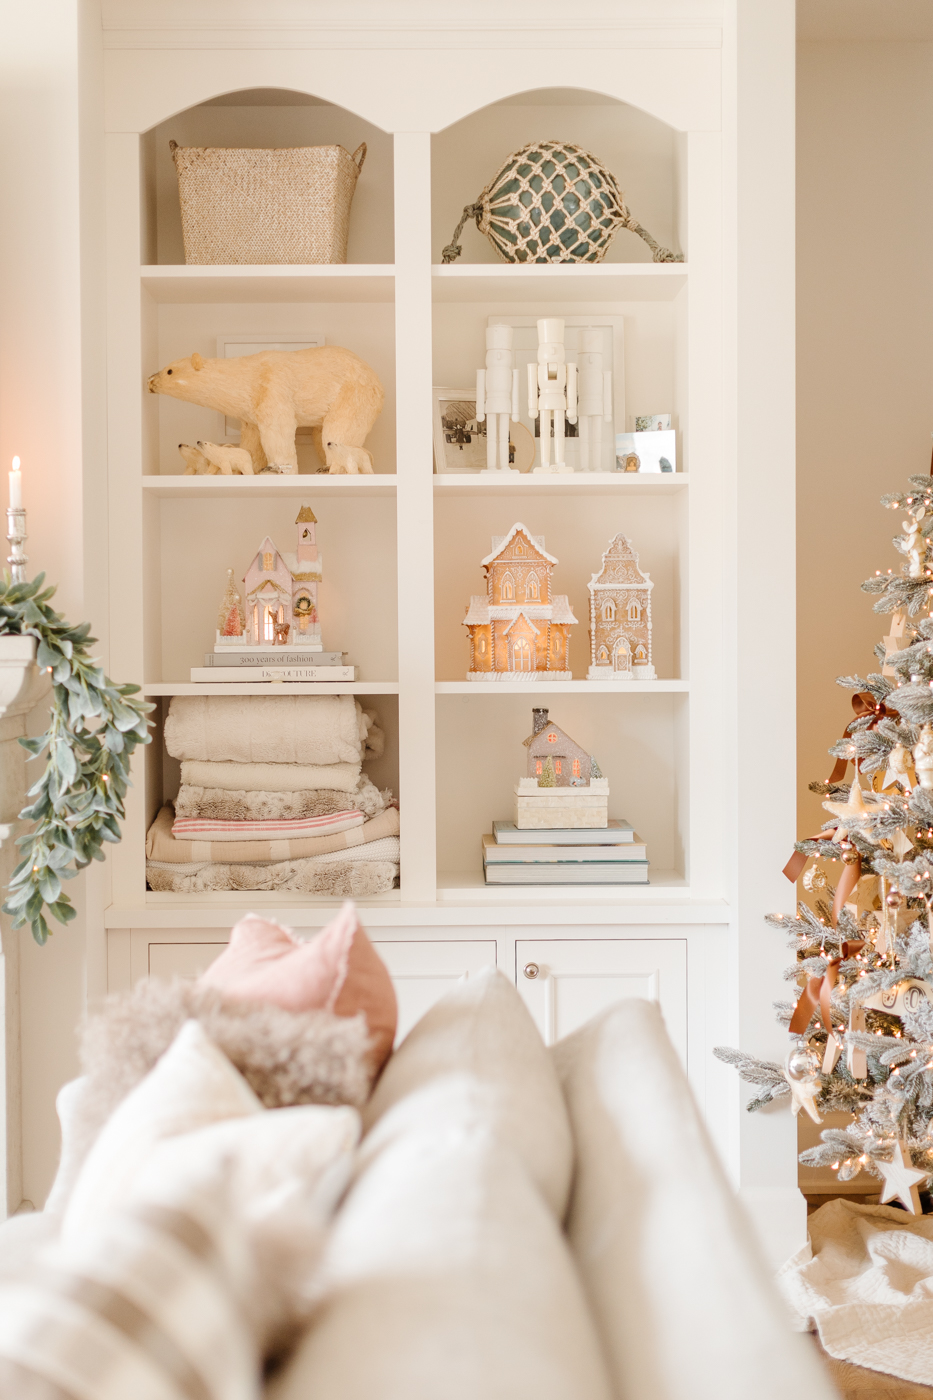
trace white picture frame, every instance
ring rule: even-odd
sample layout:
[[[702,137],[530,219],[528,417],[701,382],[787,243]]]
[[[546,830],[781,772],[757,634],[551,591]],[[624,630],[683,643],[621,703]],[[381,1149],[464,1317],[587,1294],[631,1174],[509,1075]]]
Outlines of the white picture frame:
[[[567,315],[562,317],[565,329],[564,341],[567,361],[576,361],[580,331],[584,329],[600,329],[603,337],[603,367],[612,373],[613,423],[603,424],[600,471],[616,472],[615,433],[623,428],[625,423],[624,316],[594,313],[587,315]],[[534,437],[536,425],[528,414],[527,363],[536,363],[538,342],[537,331],[538,316],[495,315],[488,316],[487,325],[510,325],[513,329],[513,364],[519,371],[519,394],[520,422]],[[578,425],[567,424],[565,434],[565,457],[568,465],[579,471]],[[538,460],[537,441],[535,437],[536,454]]]
[[[284,335],[268,332],[231,334],[218,336],[216,340],[216,354],[219,359],[232,358],[274,350],[287,351],[321,347],[326,343],[323,332],[312,332],[299,335]],[[218,423],[222,425],[218,441],[239,442],[240,432],[238,419],[217,414]],[[299,441],[310,440],[310,429],[299,428],[296,437]]]

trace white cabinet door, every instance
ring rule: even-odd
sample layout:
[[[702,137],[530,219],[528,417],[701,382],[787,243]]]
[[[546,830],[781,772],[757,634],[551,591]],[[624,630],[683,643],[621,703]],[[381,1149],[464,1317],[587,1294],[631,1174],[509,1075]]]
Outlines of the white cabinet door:
[[[484,967],[496,964],[496,941],[461,941],[453,942],[374,940],[374,945],[390,971],[399,1002],[399,1022],[397,1040],[401,1039],[429,1007],[460,981]],[[148,975],[162,978],[181,977],[194,979],[208,967],[227,945],[222,942],[176,943],[153,943],[148,944]]]
[[[225,941],[196,943],[148,943],[148,971],[150,976],[168,979],[174,977],[194,979],[201,975],[227,945]]]
[[[687,1040],[686,1000],[687,984],[686,940],[680,939],[633,939],[563,940],[536,939],[516,942],[517,986],[548,1045],[567,1035],[608,1007],[625,998],[638,997],[660,1002],[669,1034],[682,1059],[686,1064]]]
[[[432,1005],[461,981],[485,967],[496,963],[496,941],[468,941],[446,942],[374,940],[374,945],[391,972],[399,1004],[398,1043]]]

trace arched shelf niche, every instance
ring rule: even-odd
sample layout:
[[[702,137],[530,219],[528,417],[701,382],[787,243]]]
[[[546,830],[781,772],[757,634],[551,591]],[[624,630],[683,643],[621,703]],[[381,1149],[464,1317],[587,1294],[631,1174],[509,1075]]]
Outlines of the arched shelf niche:
[[[348,264],[392,264],[394,260],[393,211],[393,136],[345,108],[304,92],[280,88],[253,88],[220,94],[176,113],[141,135],[142,206],[143,210],[141,263],[171,265],[185,264],[177,180],[168,142],[175,140],[179,145],[252,148],[313,146],[339,144],[352,153],[362,141],[367,143],[367,158],[356,188],[351,213],[347,257]]]
[[[465,207],[474,201],[511,153],[536,140],[561,140],[576,144],[599,158],[615,176],[633,214],[661,245],[681,252],[684,248],[683,135],[660,119],[632,105],[597,91],[571,87],[539,89],[516,93],[479,109],[432,136],[432,260],[439,264]],[[617,233],[603,258],[606,263],[651,262],[652,252],[642,239],[624,228]],[[458,241],[463,249],[460,262],[481,264],[500,264],[498,253],[470,219]]]

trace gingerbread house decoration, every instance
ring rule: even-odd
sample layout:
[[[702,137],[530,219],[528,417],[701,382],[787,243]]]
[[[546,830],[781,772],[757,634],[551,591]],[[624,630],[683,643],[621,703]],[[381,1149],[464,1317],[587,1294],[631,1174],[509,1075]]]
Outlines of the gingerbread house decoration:
[[[464,620],[470,640],[470,665],[467,680],[531,681],[545,673],[550,680],[569,680],[569,628],[577,622],[566,595],[553,595],[551,575],[558,561],[545,550],[543,537],[535,537],[519,522],[505,536],[492,538],[492,551],[482,562],[486,574],[487,594],[472,596]]]
[[[640,569],[638,556],[627,537],[619,532],[603,554],[601,571],[593,575],[588,587],[590,595],[590,665],[586,679],[647,680],[657,677],[652,661],[651,591],[654,585],[648,574]]]
[[[589,786],[592,763],[591,756],[558,726],[549,720],[547,708],[534,708],[533,713],[533,733],[522,742],[528,751],[527,776],[540,783],[549,759],[556,787],[572,787]]]
[[[245,623],[244,644],[263,650],[279,645],[316,651],[322,650],[321,629],[318,610],[317,589],[322,577],[322,562],[317,549],[315,533],[316,518],[310,507],[303,505],[296,519],[297,540],[295,553],[281,553],[268,535],[263,540],[244,577],[245,603]]]

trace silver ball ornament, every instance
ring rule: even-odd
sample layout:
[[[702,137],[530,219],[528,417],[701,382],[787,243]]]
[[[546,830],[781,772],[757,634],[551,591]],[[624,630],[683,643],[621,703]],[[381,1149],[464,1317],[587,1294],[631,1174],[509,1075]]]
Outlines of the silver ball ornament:
[[[785,1064],[788,1077],[798,1082],[805,1083],[813,1083],[820,1077],[821,1065],[820,1057],[805,1045],[800,1044],[788,1054]]]

